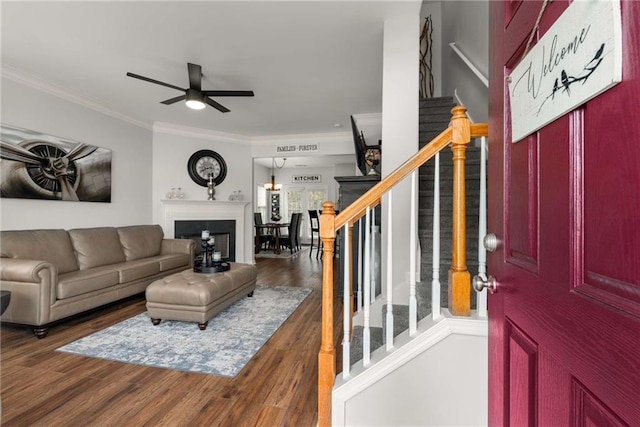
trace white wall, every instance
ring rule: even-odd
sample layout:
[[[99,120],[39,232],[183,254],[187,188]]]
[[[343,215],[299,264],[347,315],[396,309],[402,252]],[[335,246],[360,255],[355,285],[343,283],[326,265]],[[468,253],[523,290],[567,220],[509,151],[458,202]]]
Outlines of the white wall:
[[[225,181],[216,188],[216,200],[226,200],[234,191],[241,190],[248,204],[245,213],[246,230],[245,259],[252,259],[253,208],[254,188],[252,151],[263,152],[272,157],[277,145],[294,140],[301,143],[318,142],[320,155],[353,153],[353,142],[349,132],[329,135],[302,135],[252,140],[238,135],[226,135],[198,129],[186,128],[159,122],[152,129],[98,111],[102,107],[88,108],[89,102],[80,99],[71,102],[68,95],[42,86],[36,88],[29,82],[24,82],[2,76],[2,122],[7,124],[112,149],[112,203],[102,203],[50,201],[26,199],[0,199],[0,229],[73,228],[163,223],[161,201],[172,187],[182,187],[187,199],[206,200],[206,188],[196,185],[187,174],[187,160],[194,152],[201,149],[211,149],[221,154],[227,163],[228,171]],[[337,198],[333,171],[322,171],[332,201]],[[269,170],[263,167],[265,176],[269,176]],[[262,181],[262,177],[256,177],[255,182]]]
[[[360,174],[361,174],[355,163],[351,164],[352,163],[347,163],[343,164],[337,164],[336,167],[335,172],[335,176],[356,176],[358,172]]]
[[[442,94],[451,97],[456,89],[461,100],[467,108],[470,115],[475,122],[486,122],[488,118],[488,90],[450,47],[448,43],[455,42],[457,46],[481,72],[487,78],[489,70],[488,45],[488,1],[466,1],[442,2],[442,68],[443,72],[442,83]]]
[[[330,155],[337,155],[354,154],[355,151],[352,132],[340,132],[327,134],[286,135],[252,138],[252,158],[279,158],[286,157],[288,162],[293,162],[295,157],[299,156]],[[357,168],[354,161],[353,166],[341,164],[326,171],[316,171],[309,168],[304,169],[300,168],[292,169],[294,171],[285,176],[280,174],[290,169],[275,170],[276,183],[291,185],[291,174],[319,173],[323,175],[322,185],[326,185],[329,192],[328,196],[329,201],[337,202],[339,185],[332,177],[339,176],[355,176]],[[309,153],[282,153],[277,151],[277,146],[288,145],[296,145],[299,144],[318,144],[318,151]],[[268,177],[269,182],[271,173],[269,168]]]
[[[383,59],[382,157],[382,176],[385,177],[418,151],[419,92],[418,62],[419,58],[419,37],[420,23],[419,10],[413,15],[408,15],[385,21],[384,26]],[[409,270],[409,248],[407,244],[410,220],[410,182],[406,180],[393,189],[393,240],[392,244],[393,258],[393,284],[395,289],[407,289],[402,284],[407,282]],[[388,248],[388,230],[387,199],[386,195],[382,203],[382,248]],[[386,279],[386,251],[383,251],[382,277]],[[397,295],[406,301],[408,297],[408,290],[406,295]],[[386,286],[386,280],[383,284],[383,293]]]
[[[487,424],[488,397],[487,392],[487,337],[456,334],[444,339],[344,403],[345,426],[478,426]]]
[[[213,150],[222,156],[227,166],[227,175],[225,179],[220,185],[215,187],[215,200],[227,200],[232,193],[239,190],[244,194],[244,200],[249,203],[245,209],[245,239],[244,244],[245,250],[244,259],[249,260],[253,259],[252,251],[253,247],[253,219],[252,210],[253,188],[253,163],[251,155],[251,148],[248,140],[216,134],[208,131],[185,128],[163,124],[155,124],[153,135],[153,221],[159,223],[163,223],[161,200],[166,198],[166,193],[173,187],[181,187],[185,193],[185,199],[200,200],[208,200],[207,188],[194,183],[188,175],[187,164],[190,156],[198,150],[207,149]]]
[[[270,158],[275,157],[279,158],[284,157],[290,158],[298,156],[329,155],[354,154],[355,149],[351,132],[338,132],[340,133],[318,134],[284,135],[261,137],[255,137],[251,138],[252,145],[251,152],[253,158]],[[278,146],[289,145],[297,145],[299,144],[314,144],[318,145],[318,151],[312,152],[294,153],[290,152],[284,153],[276,151]]]
[[[335,203],[337,200],[336,184],[338,183],[334,179],[336,168],[334,167],[321,168],[317,167],[307,167],[305,168],[286,168],[275,171],[276,183],[283,185],[283,191],[285,191],[289,188],[297,188],[304,187],[308,189],[327,189],[327,200]],[[321,183],[293,183],[293,175],[321,175]]]
[[[0,229],[78,228],[100,226],[119,226],[151,223],[152,131],[127,122],[7,78],[3,76],[2,81],[1,111],[3,123],[106,148],[112,150],[112,176],[111,203],[75,202],[26,199],[1,199]]]

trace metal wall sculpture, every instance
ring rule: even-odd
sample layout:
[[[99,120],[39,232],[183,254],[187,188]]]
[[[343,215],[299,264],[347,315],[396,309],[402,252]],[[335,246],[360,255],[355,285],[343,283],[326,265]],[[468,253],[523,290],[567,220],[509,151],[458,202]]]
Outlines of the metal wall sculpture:
[[[432,66],[433,56],[433,20],[430,14],[425,19],[421,32],[420,39],[420,57],[419,64],[420,88],[419,90],[420,98],[431,98],[434,94],[434,79]]]
[[[73,201],[111,202],[111,150],[4,124],[0,124],[0,198],[22,198]]]

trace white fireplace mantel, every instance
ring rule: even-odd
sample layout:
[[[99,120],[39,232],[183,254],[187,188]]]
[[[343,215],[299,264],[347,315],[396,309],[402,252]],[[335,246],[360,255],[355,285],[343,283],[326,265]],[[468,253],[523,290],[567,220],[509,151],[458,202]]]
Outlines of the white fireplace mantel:
[[[175,221],[190,220],[235,220],[235,225],[236,239],[235,258],[237,262],[245,262],[245,244],[246,240],[245,231],[245,207],[250,203],[242,201],[211,201],[176,199],[170,199],[166,200],[161,200],[163,211],[164,224],[162,225],[165,237],[174,239]]]

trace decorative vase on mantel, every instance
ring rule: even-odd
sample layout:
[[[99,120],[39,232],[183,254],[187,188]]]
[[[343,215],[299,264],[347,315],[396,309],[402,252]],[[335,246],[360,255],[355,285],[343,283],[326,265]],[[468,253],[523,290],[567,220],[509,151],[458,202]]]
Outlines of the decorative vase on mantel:
[[[177,188],[171,188],[171,191],[166,194],[166,199],[171,199],[169,200],[176,199],[184,199],[185,195],[184,191],[179,187]]]
[[[238,191],[232,191],[234,192],[230,195],[229,196],[228,200],[231,201],[242,201],[244,197],[240,190],[236,190]]]

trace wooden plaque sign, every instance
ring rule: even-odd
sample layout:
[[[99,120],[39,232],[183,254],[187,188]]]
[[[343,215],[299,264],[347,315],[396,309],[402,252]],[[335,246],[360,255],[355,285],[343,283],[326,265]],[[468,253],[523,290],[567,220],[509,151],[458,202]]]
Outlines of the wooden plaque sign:
[[[572,3],[538,42],[513,70],[508,79],[510,99],[512,131],[512,142],[516,142],[620,82],[622,78],[621,17],[619,0],[577,0]]]

